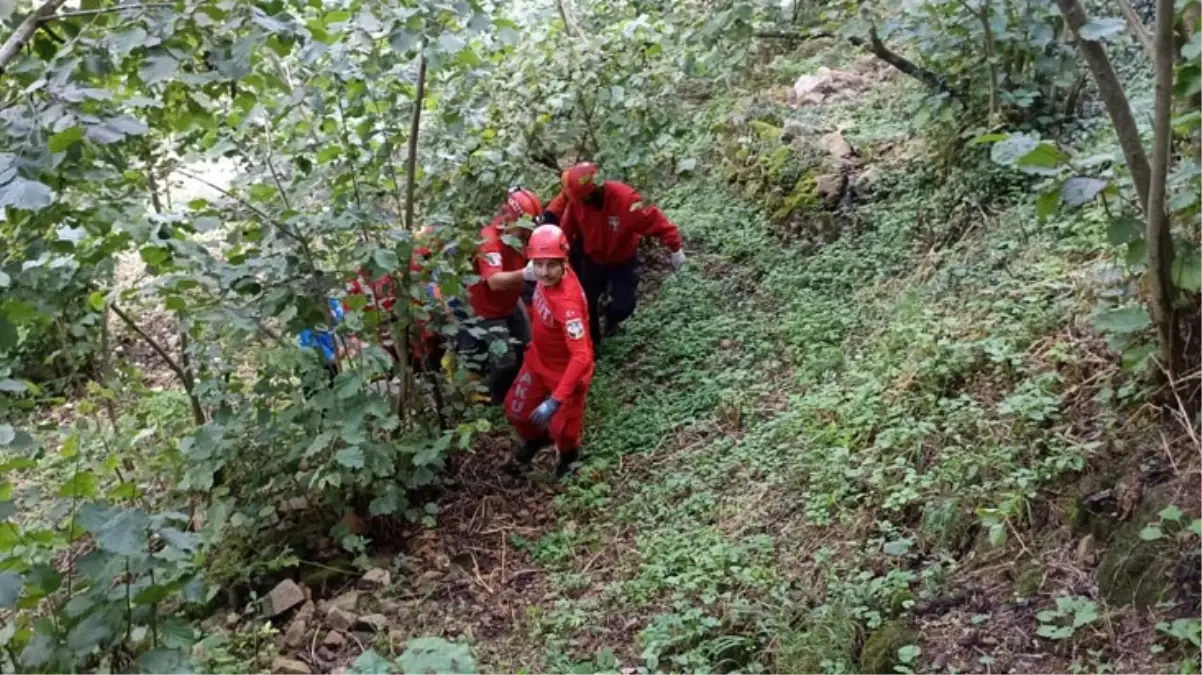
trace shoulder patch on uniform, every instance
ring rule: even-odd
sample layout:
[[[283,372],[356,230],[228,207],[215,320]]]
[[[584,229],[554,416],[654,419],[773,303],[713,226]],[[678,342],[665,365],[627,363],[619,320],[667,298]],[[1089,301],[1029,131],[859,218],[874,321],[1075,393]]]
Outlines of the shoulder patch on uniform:
[[[486,262],[489,266],[493,266],[498,267],[502,265],[502,255],[498,252],[488,252],[485,257]]]
[[[578,340],[584,337],[585,329],[582,318],[568,320],[565,325],[569,337],[574,340]]]

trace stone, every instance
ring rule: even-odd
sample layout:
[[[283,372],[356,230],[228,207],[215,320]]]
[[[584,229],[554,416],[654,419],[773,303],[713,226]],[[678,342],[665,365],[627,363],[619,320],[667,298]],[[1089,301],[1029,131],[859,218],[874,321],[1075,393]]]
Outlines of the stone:
[[[870,194],[880,181],[880,170],[875,167],[869,167],[856,176],[852,187],[856,195],[862,197]]]
[[[312,601],[307,601],[297,610],[293,620],[302,620],[306,622],[312,621],[316,614],[316,607]]]
[[[373,632],[380,632],[385,630],[388,626],[389,622],[385,615],[376,613],[378,614],[367,614],[359,618],[355,626]]]
[[[365,588],[372,589],[379,589],[387,587],[391,585],[391,574],[388,569],[380,568],[373,568],[363,575],[360,581],[360,585]]]
[[[340,630],[349,630],[355,625],[357,618],[354,614],[336,607],[327,612],[326,623],[332,628]]]
[[[322,645],[332,650],[336,651],[342,648],[346,643],[346,637],[340,630],[330,630],[322,640]]]
[[[842,160],[847,160],[853,158],[856,154],[853,148],[846,140],[840,131],[835,131],[821,137],[818,142],[824,150],[832,157]]]
[[[291,579],[285,579],[275,586],[268,595],[268,608],[269,616],[274,617],[306,601],[303,589]]]
[[[308,629],[308,620],[300,617],[298,617],[289,624],[284,634],[283,641],[286,647],[295,649],[303,645]]]
[[[349,591],[323,603],[323,611],[327,613],[334,609],[339,609],[348,612],[353,612],[356,610],[360,596],[360,591]]]
[[[825,174],[815,178],[815,187],[818,194],[825,201],[828,206],[833,206],[837,204],[842,196],[847,182],[847,178],[841,174]]]
[[[311,675],[312,671],[308,665],[298,660],[283,657],[279,657],[273,660],[271,668],[271,673],[281,673],[287,675]]]

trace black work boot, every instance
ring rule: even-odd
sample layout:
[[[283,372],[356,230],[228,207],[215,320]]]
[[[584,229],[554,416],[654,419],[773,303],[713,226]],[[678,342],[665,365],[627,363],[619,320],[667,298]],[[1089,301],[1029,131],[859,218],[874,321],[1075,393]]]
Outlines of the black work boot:
[[[580,448],[576,448],[566,451],[559,452],[559,461],[555,472],[556,478],[563,478],[575,475],[577,468],[575,465],[580,459]]]
[[[534,441],[526,441],[506,467],[506,471],[511,475],[517,476],[523,473],[529,469],[532,461],[539,451],[550,443],[550,438],[544,437]]]

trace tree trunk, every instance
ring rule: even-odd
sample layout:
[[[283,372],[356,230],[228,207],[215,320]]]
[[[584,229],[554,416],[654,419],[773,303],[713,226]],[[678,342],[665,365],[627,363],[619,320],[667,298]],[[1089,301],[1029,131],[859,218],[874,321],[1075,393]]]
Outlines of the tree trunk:
[[[1150,177],[1150,166],[1127,97],[1102,45],[1098,42],[1081,39],[1078,31],[1086,24],[1086,16],[1079,0],[1057,0],[1058,7],[1077,40],[1078,47],[1085,59],[1096,83],[1118,138],[1134,182],[1142,209],[1147,213]]]
[[[1166,210],[1166,184],[1170,158],[1172,135],[1171,121],[1172,109],[1174,53],[1173,30],[1175,21],[1174,0],[1158,0],[1157,7],[1155,49],[1155,126],[1146,217],[1146,237],[1148,249],[1149,277],[1152,294],[1151,306],[1160,341],[1160,362],[1171,376],[1179,373],[1180,361],[1178,354],[1174,305],[1174,290],[1171,272],[1174,252],[1172,246],[1169,215]]]

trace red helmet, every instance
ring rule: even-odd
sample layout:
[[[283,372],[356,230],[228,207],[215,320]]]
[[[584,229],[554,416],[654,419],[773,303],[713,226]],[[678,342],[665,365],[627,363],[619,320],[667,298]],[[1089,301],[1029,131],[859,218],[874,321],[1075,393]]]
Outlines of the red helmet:
[[[549,224],[537,227],[531,234],[527,247],[527,258],[531,260],[550,259],[566,260],[569,252],[569,244],[562,230],[558,226]]]
[[[524,214],[534,218],[538,217],[542,212],[541,202],[536,194],[528,189],[520,188],[513,188],[508,193],[503,206],[506,215],[515,220]]]
[[[563,190],[571,200],[582,200],[594,191],[596,185],[595,180],[598,170],[594,164],[585,162],[577,164],[562,173]]]

